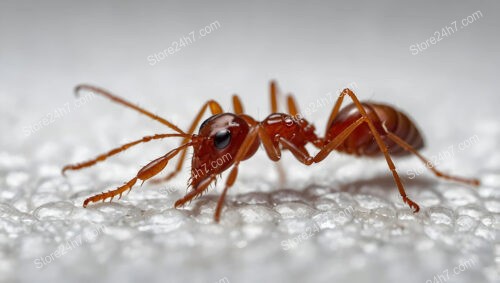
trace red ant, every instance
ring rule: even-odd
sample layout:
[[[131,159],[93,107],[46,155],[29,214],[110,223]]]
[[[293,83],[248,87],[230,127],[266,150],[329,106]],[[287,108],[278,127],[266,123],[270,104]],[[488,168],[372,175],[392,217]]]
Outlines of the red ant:
[[[76,170],[91,166],[140,143],[171,137],[182,137],[181,145],[143,167],[136,176],[117,189],[92,196],[83,202],[85,208],[89,203],[116,197],[131,189],[138,180],[144,182],[161,172],[172,158],[180,154],[176,169],[164,178],[152,180],[156,182],[167,181],[181,171],[188,147],[193,147],[192,167],[191,176],[188,186],[193,188],[185,196],[174,203],[176,208],[182,206],[207,190],[209,186],[223,172],[232,167],[227,179],[224,189],[218,201],[214,216],[215,221],[219,221],[226,194],[237,178],[240,162],[253,156],[261,143],[270,159],[275,162],[281,159],[281,149],[289,150],[297,160],[306,165],[321,162],[334,150],[359,156],[384,156],[403,200],[415,212],[419,211],[419,206],[407,196],[403,185],[390,155],[404,155],[413,154],[426,164],[432,164],[417,151],[425,146],[421,134],[413,122],[402,112],[389,105],[366,102],[361,103],[353,92],[347,88],[342,91],[335,104],[328,120],[325,137],[321,138],[316,135],[314,126],[300,116],[295,100],[292,95],[287,96],[288,113],[277,113],[277,87],[274,81],[270,82],[271,114],[260,123],[245,113],[239,97],[234,94],[232,98],[234,113],[223,112],[222,107],[215,100],[210,100],[204,104],[186,133],[170,122],[142,108],[97,87],[81,84],[74,89],[77,94],[82,90],[88,90],[108,98],[117,103],[135,110],[165,125],[177,133],[147,136],[119,147],[86,162],[65,166],[61,171]],[[445,174],[433,167],[427,167],[438,177],[477,186],[480,182],[476,179],[468,179]],[[208,108],[213,115],[201,124],[198,134],[193,133]],[[311,156],[305,147],[309,142],[320,150],[315,156]],[[218,166],[205,166],[209,162],[217,161],[223,156],[230,156]],[[346,95],[352,99],[353,103],[340,110],[343,100]]]

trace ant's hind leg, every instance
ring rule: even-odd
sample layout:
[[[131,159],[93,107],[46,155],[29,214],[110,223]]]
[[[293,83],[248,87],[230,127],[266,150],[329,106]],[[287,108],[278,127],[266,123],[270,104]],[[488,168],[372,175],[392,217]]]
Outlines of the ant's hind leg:
[[[345,95],[348,95],[353,101],[362,117],[356,122],[359,122],[361,118],[368,126],[380,150],[383,154],[386,160],[388,166],[393,176],[393,178],[398,188],[398,190],[404,202],[408,204],[412,208],[415,213],[420,210],[419,206],[407,196],[405,189],[390,155],[388,151],[387,146],[382,139],[378,131],[362,105],[354,93],[350,89],[346,88],[341,93],[330,116],[328,126],[329,126],[338,113],[340,106]],[[326,150],[322,149],[314,159],[316,163],[325,158],[331,150],[335,149],[336,145],[331,145],[338,137],[325,146]],[[355,127],[350,127],[354,124],[352,124],[338,135],[345,139],[348,135],[345,134],[347,130],[353,131]]]
[[[442,172],[435,168],[430,161],[423,156],[415,149],[410,145],[396,135],[388,131],[384,124],[383,126],[388,137],[397,144],[403,148],[407,151],[415,155],[425,164],[427,168],[431,170],[437,177],[449,180],[463,183],[475,186],[479,186],[481,182],[477,179],[471,179],[457,176],[453,176]]]

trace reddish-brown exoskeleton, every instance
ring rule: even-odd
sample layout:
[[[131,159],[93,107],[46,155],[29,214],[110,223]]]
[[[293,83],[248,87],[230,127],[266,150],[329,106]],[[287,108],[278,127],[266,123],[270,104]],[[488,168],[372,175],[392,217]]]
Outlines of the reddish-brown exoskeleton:
[[[291,95],[287,96],[288,113],[277,113],[277,86],[273,81],[270,85],[271,109],[272,114],[260,122],[245,114],[238,95],[233,96],[234,113],[224,113],[218,102],[211,100],[205,103],[186,133],[172,123],[102,89],[87,85],[76,86],[75,92],[87,90],[106,97],[115,102],[135,110],[165,125],[177,133],[147,136],[119,147],[86,162],[65,166],[62,171],[76,170],[91,166],[140,143],[171,137],[182,137],[181,145],[143,167],[136,176],[117,189],[102,193],[86,199],[83,204],[84,208],[90,203],[120,197],[139,180],[143,182],[160,173],[171,159],[180,154],[178,162],[174,171],[162,179],[152,180],[156,182],[167,181],[176,175],[182,168],[188,148],[193,147],[191,179],[188,185],[191,189],[185,196],[175,202],[175,207],[180,207],[206,191],[211,183],[225,170],[232,168],[227,178],[223,192],[219,198],[214,216],[215,221],[219,221],[226,194],[237,178],[240,162],[253,156],[261,143],[271,161],[280,161],[282,149],[290,151],[298,161],[306,165],[320,162],[335,150],[359,156],[384,156],[389,167],[402,198],[416,213],[420,207],[407,196],[390,155],[402,155],[413,154],[426,164],[432,164],[417,151],[424,146],[422,137],[415,125],[405,114],[391,106],[369,102],[361,103],[350,89],[344,89],[335,104],[329,119],[324,137],[317,137],[314,126],[300,115],[294,99]],[[477,186],[480,182],[475,179],[468,179],[449,175],[439,171],[433,166],[428,167],[438,177]],[[213,115],[201,124],[198,134],[194,132],[208,108]],[[311,156],[305,147],[310,143],[320,150],[316,155]],[[346,95],[352,99],[353,103],[340,110],[343,100]]]

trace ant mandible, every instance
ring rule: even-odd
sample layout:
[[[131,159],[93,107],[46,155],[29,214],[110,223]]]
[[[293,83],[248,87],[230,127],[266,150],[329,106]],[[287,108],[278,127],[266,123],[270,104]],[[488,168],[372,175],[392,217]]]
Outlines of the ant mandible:
[[[91,166],[138,144],[171,137],[182,137],[181,145],[149,163],[140,170],[135,177],[116,189],[92,196],[84,201],[83,208],[90,203],[108,199],[112,200],[117,195],[121,198],[122,194],[133,187],[137,180],[144,182],[161,172],[172,158],[180,154],[179,159],[174,171],[163,178],[151,180],[156,183],[169,180],[181,171],[188,148],[193,148],[191,177],[187,185],[193,189],[175,203],[176,208],[182,206],[207,190],[209,186],[223,172],[232,167],[226,181],[224,189],[218,200],[214,216],[215,222],[219,221],[226,194],[237,178],[240,162],[249,158],[255,154],[261,143],[270,159],[275,162],[280,160],[282,149],[289,150],[298,161],[306,165],[321,162],[334,150],[354,155],[371,157],[384,156],[403,200],[415,213],[419,211],[419,206],[407,196],[403,185],[390,155],[404,155],[413,154],[426,164],[432,164],[417,151],[425,146],[422,137],[416,126],[404,113],[389,105],[369,102],[360,102],[354,93],[347,88],[341,92],[329,117],[324,138],[316,136],[314,126],[304,119],[299,113],[294,97],[287,94],[288,113],[278,113],[277,100],[278,92],[276,82],[270,81],[271,114],[260,123],[245,113],[240,98],[234,94],[232,98],[234,113],[226,113],[216,101],[210,100],[204,104],[186,133],[170,122],[140,107],[97,87],[88,85],[80,85],[75,88],[76,95],[82,90],[90,91],[108,98],[117,103],[135,110],[161,123],[177,133],[155,134],[123,145],[86,162],[65,166],[62,170],[63,175],[67,170],[77,170]],[[438,170],[433,166],[427,166],[437,177],[478,186],[479,180],[448,175]],[[202,123],[196,135],[195,130],[208,108],[213,115]],[[310,143],[320,150],[316,155],[311,156],[305,146]],[[341,110],[342,101],[347,94],[353,102]],[[216,166],[206,166],[216,161]],[[225,157],[220,164],[221,157]]]

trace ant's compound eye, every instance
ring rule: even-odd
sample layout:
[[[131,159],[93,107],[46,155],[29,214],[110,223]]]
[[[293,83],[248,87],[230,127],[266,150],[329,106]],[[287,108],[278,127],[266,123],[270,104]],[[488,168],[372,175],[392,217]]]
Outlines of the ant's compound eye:
[[[214,139],[214,146],[218,149],[222,149],[226,148],[229,144],[231,140],[231,133],[228,129],[224,129],[224,130],[219,131],[215,134]]]

